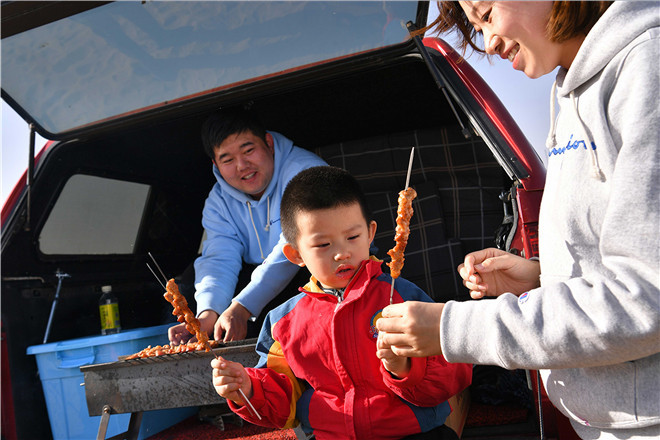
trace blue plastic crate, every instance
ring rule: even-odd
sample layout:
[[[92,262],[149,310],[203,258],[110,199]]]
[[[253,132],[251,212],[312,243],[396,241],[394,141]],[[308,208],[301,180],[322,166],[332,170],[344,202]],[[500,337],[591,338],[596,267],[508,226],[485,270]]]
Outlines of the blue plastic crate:
[[[84,385],[84,376],[80,370],[81,366],[103,363],[116,362],[119,356],[135,353],[149,346],[168,344],[167,330],[173,323],[160,326],[128,330],[115,334],[81,338],[28,347],[27,354],[35,355],[44,393],[54,440],[87,440],[96,438],[101,420],[100,416],[90,417],[87,408]],[[199,407],[144,411],[138,439],[144,439],[173,425],[197,413]],[[109,419],[106,438],[125,432],[128,427],[130,414],[114,414]]]

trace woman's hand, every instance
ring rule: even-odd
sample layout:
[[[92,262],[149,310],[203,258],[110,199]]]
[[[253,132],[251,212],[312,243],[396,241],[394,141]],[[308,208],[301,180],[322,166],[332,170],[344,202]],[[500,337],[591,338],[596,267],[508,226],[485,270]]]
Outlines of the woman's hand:
[[[389,305],[383,309],[382,316],[376,323],[379,334],[378,338],[382,346],[390,346],[392,351],[398,356],[411,357],[423,357],[441,354],[440,335],[440,321],[444,304],[413,301]]]
[[[458,271],[463,280],[463,284],[470,290],[470,294],[473,299],[477,299],[487,296],[497,296],[508,292],[519,295],[527,291],[540,286],[540,267],[538,261],[529,260],[495,248],[489,248],[468,254],[465,258],[463,264],[459,265]]]

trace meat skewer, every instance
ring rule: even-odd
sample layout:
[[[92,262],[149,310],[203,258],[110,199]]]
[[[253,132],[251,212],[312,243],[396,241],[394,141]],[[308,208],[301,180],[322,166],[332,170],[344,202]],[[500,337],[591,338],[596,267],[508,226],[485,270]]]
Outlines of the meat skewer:
[[[177,285],[173,278],[167,282],[166,289],[164,296],[167,301],[171,303],[174,309],[173,314],[177,316],[177,321],[186,323],[186,328],[190,333],[195,335],[198,341],[205,349],[205,351],[212,351],[208,336],[205,331],[200,330],[200,322],[191,311],[184,296],[180,293]],[[240,387],[238,390],[245,402],[261,421],[261,417]],[[216,359],[221,359],[217,354],[213,353]]]
[[[209,338],[206,332],[200,330],[200,322],[191,311],[184,296],[180,292],[174,279],[170,279],[167,283],[164,298],[173,305],[173,310],[172,314],[176,316],[179,322],[185,323],[186,329],[197,338],[198,344],[202,345],[207,352],[212,351],[209,342]]]
[[[139,358],[155,357],[157,356],[182,353],[205,350],[207,348],[197,342],[190,342],[186,344],[174,345],[165,344],[165,345],[149,346],[142,350],[134,354],[128,356],[122,359],[129,360]],[[212,348],[218,345],[217,341],[208,341]]]
[[[399,277],[402,268],[404,264],[404,253],[407,243],[410,231],[409,223],[413,213],[412,202],[417,195],[416,191],[411,186],[399,193],[397,217],[396,224],[397,222],[395,238],[396,246],[387,252],[392,258],[390,263],[387,263],[390,268],[391,277],[395,279]]]
[[[206,352],[211,351],[216,359],[221,359],[217,354],[212,351],[208,336],[206,332],[200,330],[200,324],[198,320],[191,311],[184,296],[180,292],[174,279],[170,279],[165,286],[166,290],[164,297],[167,301],[171,303],[174,309],[172,313],[176,316],[178,321],[186,324],[186,328],[190,333],[195,335],[198,340],[197,344],[203,346]],[[244,401],[257,417],[261,420],[262,418],[256,410],[241,388],[238,389]],[[165,280],[167,279],[150,252],[149,255]],[[155,273],[147,263],[148,267],[154,275],[158,279]]]
[[[412,201],[417,195],[416,191],[409,185],[414,155],[415,148],[412,146],[408,168],[405,189],[399,192],[395,236],[395,247],[386,252],[391,256],[391,262],[386,264],[390,267],[390,273],[392,280],[390,294],[390,304],[393,303],[394,280],[399,277],[404,263],[404,253],[407,243],[410,231],[410,220],[413,214]]]
[[[391,256],[391,262],[387,263],[390,268],[390,272],[392,279],[392,283],[390,295],[390,305],[393,300],[393,292],[394,280],[399,277],[404,264],[404,253],[407,243],[410,231],[409,223],[413,213],[412,202],[417,195],[416,191],[413,188],[409,187],[399,193],[396,228],[395,240],[396,244],[394,248],[390,249],[387,253]]]

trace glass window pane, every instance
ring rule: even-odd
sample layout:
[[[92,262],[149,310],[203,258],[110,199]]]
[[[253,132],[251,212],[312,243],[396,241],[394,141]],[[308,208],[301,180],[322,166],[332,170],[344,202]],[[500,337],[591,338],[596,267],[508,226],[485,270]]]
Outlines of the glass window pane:
[[[417,2],[409,1],[309,1],[190,1],[115,2],[3,39],[2,46],[2,88],[49,132],[60,133],[141,109],[145,109],[219,90],[238,82],[280,74],[288,70],[401,43],[409,38],[405,23],[416,18]]]
[[[102,254],[130,254],[134,252],[134,248],[150,191],[149,185],[79,174],[71,177],[63,189],[40,234],[39,241],[40,251],[46,254],[57,255]]]

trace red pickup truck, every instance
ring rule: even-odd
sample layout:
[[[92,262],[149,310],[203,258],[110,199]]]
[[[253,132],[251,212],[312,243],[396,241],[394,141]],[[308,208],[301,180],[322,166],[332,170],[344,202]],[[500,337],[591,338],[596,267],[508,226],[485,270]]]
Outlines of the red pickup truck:
[[[201,147],[200,126],[208,115],[222,106],[249,106],[269,128],[282,133],[332,164],[349,170],[361,182],[379,226],[375,242],[385,260],[394,235],[397,194],[404,184],[410,148],[417,148],[411,184],[418,192],[403,276],[421,286],[435,301],[470,300],[455,270],[466,253],[492,245],[529,258],[537,254],[537,217],[545,176],[544,164],[499,100],[468,63],[440,38],[410,38],[410,31],[426,24],[428,2],[2,2],[2,96],[42,137],[54,140],[38,153],[2,210],[2,438],[56,438],[38,368],[28,349],[41,344],[96,336],[100,334],[98,303],[102,286],[110,284],[118,299],[122,331],[166,325],[173,322],[159,284],[146,267],[151,252],[166,271],[190,289],[189,268],[198,255],[204,234],[200,219],[204,201],[214,181],[210,164]],[[463,438],[535,437],[540,429],[535,379],[527,382],[524,373],[476,367]],[[540,399],[546,434],[563,440],[571,438],[546,398]],[[84,401],[79,411],[87,417]]]

